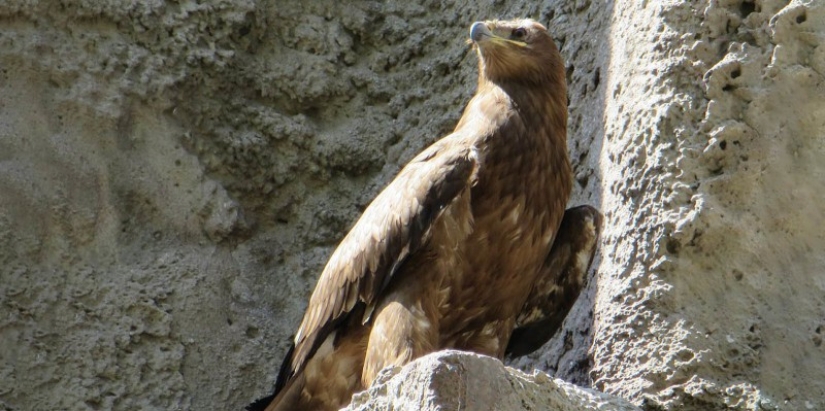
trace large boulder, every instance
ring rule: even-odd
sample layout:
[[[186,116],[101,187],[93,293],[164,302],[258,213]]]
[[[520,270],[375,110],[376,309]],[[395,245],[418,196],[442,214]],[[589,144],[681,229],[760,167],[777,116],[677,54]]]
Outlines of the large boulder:
[[[639,411],[640,409],[625,400],[571,384],[538,371],[530,375],[504,365],[497,359],[472,353],[447,350],[422,357],[402,367],[390,367],[385,369],[369,389],[354,396],[352,404],[342,411],[439,411],[458,410],[467,411],[522,410],[586,411],[591,410],[616,411]]]

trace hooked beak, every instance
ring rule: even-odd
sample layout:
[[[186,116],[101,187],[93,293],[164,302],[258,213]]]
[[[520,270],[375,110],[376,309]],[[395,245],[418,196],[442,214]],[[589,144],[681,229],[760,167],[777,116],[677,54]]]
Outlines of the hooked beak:
[[[526,43],[509,39],[495,35],[488,27],[486,23],[482,22],[476,22],[471,26],[470,33],[470,39],[477,44],[482,42],[489,41],[498,44],[502,44],[509,43],[521,47],[525,47]]]

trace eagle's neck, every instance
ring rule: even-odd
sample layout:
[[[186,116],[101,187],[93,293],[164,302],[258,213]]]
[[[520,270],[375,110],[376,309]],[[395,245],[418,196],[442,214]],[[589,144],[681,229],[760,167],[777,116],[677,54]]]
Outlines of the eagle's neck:
[[[494,83],[489,81],[480,83],[476,94],[467,107],[457,129],[459,135],[467,135],[471,137],[482,156],[486,171],[482,171],[480,178],[488,178],[516,186],[524,186],[524,176],[501,170],[499,164],[512,168],[514,160],[526,169],[531,169],[547,178],[541,182],[535,180],[528,184],[527,191],[536,190],[540,194],[527,196],[536,200],[532,205],[539,208],[548,206],[541,193],[547,190],[546,185],[553,185],[554,199],[562,201],[562,210],[572,187],[572,175],[567,146],[567,118],[566,91],[563,81],[554,87],[548,86],[537,87],[521,83]],[[506,176],[512,177],[519,181],[506,181]],[[463,134],[461,129],[469,131]]]
[[[475,130],[499,130],[520,126],[533,137],[549,139],[553,149],[563,151],[566,156],[567,108],[567,99],[566,86],[563,77],[557,81],[548,81],[544,84],[511,82],[494,82],[480,76],[477,92],[466,108],[456,130],[466,127]],[[518,119],[518,124],[509,124]]]

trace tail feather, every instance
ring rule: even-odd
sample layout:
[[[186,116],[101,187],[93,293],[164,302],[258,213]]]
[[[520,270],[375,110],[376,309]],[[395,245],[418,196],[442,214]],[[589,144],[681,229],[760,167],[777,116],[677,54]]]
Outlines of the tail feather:
[[[294,340],[290,343],[290,347],[282,362],[276,382],[273,397],[277,395],[286,385],[289,380],[292,376],[293,370],[293,356],[295,349],[295,345]]]
[[[283,403],[287,396],[291,397],[291,395],[281,395],[296,386],[296,382],[297,378],[290,381],[292,374],[292,359],[295,348],[294,341],[290,347],[281,365],[272,394],[261,398],[246,406],[245,411],[270,411],[278,408],[272,408],[274,405]],[[302,387],[302,383],[297,385]],[[287,401],[287,404],[293,402]],[[299,389],[296,393],[300,393]]]
[[[301,394],[305,381],[304,373],[299,374],[287,382],[264,410],[265,411],[296,411],[296,408],[300,405]]]
[[[296,411],[296,409],[302,409],[307,404],[302,404],[301,399],[301,395],[305,382],[305,378],[303,373],[299,373],[298,375],[286,382],[286,386],[280,387],[279,391],[269,396],[259,399],[246,407],[246,411]]]
[[[264,411],[268,404],[272,403],[275,397],[275,394],[269,396],[260,398],[256,400],[252,403],[248,405],[243,409],[246,411]]]

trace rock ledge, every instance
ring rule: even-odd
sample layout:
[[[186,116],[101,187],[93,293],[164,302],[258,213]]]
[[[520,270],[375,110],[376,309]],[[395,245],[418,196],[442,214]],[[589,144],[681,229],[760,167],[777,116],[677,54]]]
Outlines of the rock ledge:
[[[383,371],[370,389],[354,396],[352,404],[343,411],[392,410],[400,411],[405,410],[427,411],[446,410],[478,411],[483,410],[556,410],[561,411],[606,410],[624,411],[639,410],[639,408],[620,398],[573,385],[538,371],[532,375],[504,366],[498,359],[471,353],[447,350],[425,356],[403,367],[388,368]]]

